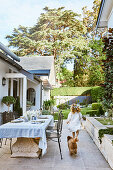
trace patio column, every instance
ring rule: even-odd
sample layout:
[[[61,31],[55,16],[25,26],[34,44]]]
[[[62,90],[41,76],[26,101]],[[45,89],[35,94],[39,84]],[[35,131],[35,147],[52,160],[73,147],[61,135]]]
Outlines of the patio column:
[[[26,112],[26,104],[27,90],[27,78],[25,76],[23,79],[23,116]]]
[[[22,83],[22,81],[23,83],[22,78],[20,78],[20,106],[23,107],[22,96],[23,98],[23,93],[22,88],[23,90],[22,85],[23,87]]]

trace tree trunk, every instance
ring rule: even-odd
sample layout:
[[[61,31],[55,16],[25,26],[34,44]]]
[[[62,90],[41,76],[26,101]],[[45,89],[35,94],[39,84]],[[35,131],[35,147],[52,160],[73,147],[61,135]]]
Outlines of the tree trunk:
[[[74,66],[73,70],[74,70],[73,76],[74,84],[74,88],[76,85],[76,79],[77,67],[77,62],[75,58],[74,60]]]
[[[56,49],[54,49],[54,59],[56,62],[56,55],[57,57]]]

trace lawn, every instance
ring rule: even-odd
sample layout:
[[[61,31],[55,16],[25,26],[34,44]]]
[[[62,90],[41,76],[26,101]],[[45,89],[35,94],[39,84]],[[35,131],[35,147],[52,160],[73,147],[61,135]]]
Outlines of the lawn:
[[[66,110],[62,110],[63,116],[64,114],[64,119],[67,119],[68,115],[70,111],[70,109],[64,109]],[[86,108],[81,108],[81,112],[83,116],[84,115],[87,113],[85,112],[92,109],[90,108],[84,107]],[[57,120],[58,118],[58,113],[54,113],[54,120]]]
[[[104,125],[113,125],[113,120],[109,119],[99,119],[97,118],[98,121]]]

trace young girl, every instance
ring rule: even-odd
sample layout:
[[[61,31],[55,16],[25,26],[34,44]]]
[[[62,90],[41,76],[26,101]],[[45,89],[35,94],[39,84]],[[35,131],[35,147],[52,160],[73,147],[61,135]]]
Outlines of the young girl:
[[[75,137],[75,131],[76,133],[76,137],[78,137],[79,131],[81,129],[81,125],[82,115],[80,111],[80,109],[77,105],[76,107],[74,104],[71,106],[71,111],[68,115],[67,124],[68,124],[68,128],[72,133],[74,139]]]

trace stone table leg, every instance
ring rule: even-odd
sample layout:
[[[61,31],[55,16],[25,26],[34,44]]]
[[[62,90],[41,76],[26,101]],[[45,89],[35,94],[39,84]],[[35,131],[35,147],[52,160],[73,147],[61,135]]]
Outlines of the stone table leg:
[[[38,139],[28,138],[17,138],[17,140],[12,146],[12,153],[11,157],[13,158],[14,157],[39,157],[39,156],[41,152],[41,151],[38,146],[39,139],[37,138]]]

